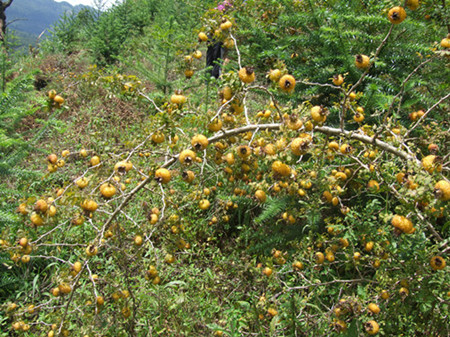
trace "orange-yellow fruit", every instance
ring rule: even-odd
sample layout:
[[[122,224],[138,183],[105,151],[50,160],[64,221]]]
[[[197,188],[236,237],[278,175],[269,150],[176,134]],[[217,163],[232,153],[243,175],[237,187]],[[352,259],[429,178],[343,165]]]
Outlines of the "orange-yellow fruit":
[[[54,96],[53,101],[58,104],[62,105],[64,102],[65,101],[63,97],[59,95],[55,95],[57,96]]]
[[[116,193],[116,189],[114,185],[110,183],[105,183],[100,186],[100,191],[103,197],[105,198],[109,198],[113,197]]]
[[[238,75],[239,73],[239,79],[240,77],[241,81],[248,84],[254,82],[255,80],[255,75],[254,71],[252,67],[244,67],[240,69]]]
[[[364,324],[364,325],[366,332],[370,335],[374,335],[378,333],[379,329],[379,325],[376,321],[372,320],[369,321]]]
[[[188,150],[184,150],[180,153],[179,158],[178,158],[181,164],[189,165],[196,160],[196,154],[194,151],[187,149]]]
[[[267,267],[265,267],[262,272],[262,273],[268,277],[272,275],[273,271],[271,268]]]
[[[268,74],[269,79],[273,82],[278,82],[280,79],[282,75],[281,71],[278,69],[273,69],[275,70],[270,70]]]
[[[355,56],[355,64],[357,68],[362,69],[369,67],[370,63],[370,59],[367,55],[359,54]]]
[[[282,90],[288,93],[292,93],[293,92],[295,88],[296,82],[295,78],[291,75],[288,74],[283,76],[279,79],[279,85],[281,89]]]
[[[435,187],[434,192],[437,198],[443,201],[447,201],[450,200],[450,182],[449,182],[445,180],[439,180],[435,185]]]
[[[370,303],[368,306],[368,310],[374,314],[378,314],[380,311],[380,309],[378,305],[374,303]]]
[[[266,200],[266,193],[262,190],[257,190],[255,193],[255,197],[260,203],[264,203]]]
[[[165,184],[169,182],[171,179],[171,175],[170,171],[164,168],[159,168],[155,173],[155,180],[159,183]]]
[[[400,6],[396,6],[392,8],[391,8],[388,13],[388,17],[389,21],[393,24],[398,24],[402,22],[403,22],[406,17],[406,12],[404,8]]]
[[[440,256],[435,256],[431,258],[430,263],[431,266],[433,270],[440,270],[444,269],[446,265],[446,261]]]
[[[199,41],[204,42],[206,42],[208,39],[208,37],[204,32],[200,32],[198,35],[198,37]]]
[[[406,0],[406,5],[408,8],[408,9],[412,10],[416,10],[418,8],[420,4],[419,5],[419,0]]]
[[[434,155],[428,155],[422,159],[422,164],[425,170],[430,173],[433,173],[434,171],[441,172],[442,168],[442,165],[441,165],[438,157]]]
[[[332,79],[333,84],[337,86],[338,86],[342,85],[344,81],[344,77],[340,74],[338,75],[334,75]]]

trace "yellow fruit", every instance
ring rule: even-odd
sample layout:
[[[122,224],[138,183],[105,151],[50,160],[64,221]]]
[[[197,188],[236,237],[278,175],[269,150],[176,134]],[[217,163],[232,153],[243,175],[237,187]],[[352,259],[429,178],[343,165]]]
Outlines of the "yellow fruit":
[[[353,117],[353,118],[355,122],[360,123],[364,121],[364,114],[357,112]]]
[[[344,77],[340,74],[338,75],[334,75],[332,79],[333,84],[337,86],[338,86],[342,85],[344,81]]]
[[[81,208],[85,210],[85,211],[92,212],[96,211],[98,207],[98,204],[94,201],[90,199],[86,199],[82,202],[81,207]]]
[[[432,173],[436,170],[437,172],[441,172],[442,168],[442,166],[438,157],[434,155],[428,155],[422,159],[422,164],[424,168],[427,172]]]
[[[72,291],[72,287],[69,284],[65,283],[60,283],[62,284],[58,285],[59,292],[62,294],[68,294]]]
[[[116,190],[115,186],[110,183],[105,183],[100,186],[100,191],[103,197],[106,198],[110,198],[114,196],[116,194]]]
[[[194,70],[190,69],[186,69],[184,72],[185,77],[188,79],[190,79],[194,74]]]
[[[447,38],[442,39],[440,43],[441,47],[447,49],[449,49],[450,47],[450,39],[449,37],[445,37]]]
[[[129,318],[131,315],[131,309],[130,311],[129,307],[124,307],[121,311],[122,314],[124,318]]]
[[[278,69],[273,69],[275,70],[270,70],[268,74],[269,79],[273,82],[278,82],[280,79],[282,75],[281,71]]]
[[[205,210],[209,208],[210,207],[210,203],[209,200],[205,199],[202,199],[199,203],[199,207],[201,210]]]
[[[36,201],[34,208],[36,212],[44,213],[47,212],[48,208],[48,205],[46,201],[42,199],[40,199]]]
[[[99,164],[100,162],[100,158],[97,156],[93,156],[90,160],[90,164],[91,166],[95,166]]]
[[[48,94],[49,99],[54,100],[54,97],[55,99],[57,93],[55,93],[57,92],[53,89],[49,91]]]
[[[30,215],[30,220],[34,226],[42,226],[44,224],[44,220],[43,219],[38,213],[34,212]]]
[[[295,89],[296,82],[295,78],[291,75],[287,74],[287,75],[282,76],[279,81],[279,85],[281,89],[282,90],[288,93],[292,93]]]
[[[22,203],[18,206],[17,211],[17,212],[23,215],[27,215],[28,213],[27,207],[26,203]]]
[[[221,130],[223,125],[222,121],[220,119],[216,119],[209,123],[208,125],[208,129],[213,132],[217,132]]]
[[[224,19],[224,21],[220,24],[220,28],[222,31],[226,31],[230,29],[232,26],[232,22],[226,19]]]
[[[431,266],[433,270],[440,270],[444,269],[446,265],[446,261],[440,256],[435,256],[431,258],[430,263]]]
[[[283,176],[285,177],[290,175],[291,174],[291,170],[289,166],[285,164],[278,160],[274,162],[273,162],[271,167],[274,174]]]
[[[240,146],[235,150],[237,150],[237,154],[243,159],[244,159],[250,156],[252,152],[252,149],[248,146]]]
[[[320,124],[321,123],[325,122],[327,117],[327,109],[325,109],[320,106],[313,106],[310,111],[311,115],[311,117],[314,121],[315,122]]]
[[[386,290],[382,290],[381,293],[381,298],[385,300],[387,300],[388,299],[390,295],[388,291]]]
[[[164,259],[166,263],[171,264],[175,262],[175,257],[171,254],[166,254]]]
[[[368,189],[374,192],[378,192],[380,188],[379,183],[375,180],[370,180],[368,183]]]
[[[404,233],[409,234],[413,233],[415,229],[413,227],[412,221],[403,216],[398,215],[394,215],[394,216],[391,221],[391,223],[394,227],[398,229]]]
[[[71,267],[71,269],[75,275],[79,273],[81,271],[82,267],[82,263],[78,261],[76,261]]]
[[[255,197],[260,203],[264,203],[266,200],[266,193],[262,190],[257,190],[255,193]]]
[[[368,310],[374,314],[378,314],[380,311],[380,309],[378,305],[374,303],[370,303],[368,306]]]
[[[342,144],[340,147],[340,152],[343,154],[347,154],[351,152],[352,151],[352,147],[348,144]]]
[[[238,74],[241,81],[248,84],[254,82],[255,80],[255,75],[254,71],[252,67],[244,67],[240,69]]]
[[[406,0],[406,5],[408,8],[408,9],[412,10],[416,10],[418,8],[420,4],[419,5],[419,0]]]
[[[316,263],[320,264],[324,264],[323,263],[325,259],[325,257],[323,253],[321,252],[316,252],[315,257]]]
[[[267,267],[265,267],[262,272],[262,273],[268,277],[272,275],[273,271],[271,268]]]
[[[142,236],[138,235],[134,238],[134,244],[138,246],[141,246],[142,245],[144,241]]]
[[[404,297],[408,296],[409,292],[409,290],[405,287],[401,287],[399,290],[399,292],[400,296]]]
[[[187,149],[189,150],[184,150],[180,153],[179,158],[178,158],[181,164],[189,165],[196,160],[196,154],[194,151]]]
[[[56,164],[58,159],[56,154],[50,154],[49,156],[48,154],[47,161],[52,164]]]
[[[194,149],[198,151],[205,150],[209,143],[209,141],[207,137],[203,135],[199,134],[200,135],[195,135],[191,140],[191,144],[194,148]]]
[[[174,94],[172,95],[170,99],[171,103],[179,105],[186,103],[187,99],[183,94],[182,96],[182,91],[180,90],[176,90]]]
[[[129,171],[133,168],[133,164],[129,161],[120,161],[115,164],[114,169],[115,171],[120,173],[123,174]]]
[[[94,256],[98,254],[98,247],[94,246],[96,245],[90,244],[92,245],[88,245],[85,251],[86,251],[87,256]]]
[[[195,173],[189,170],[187,171],[183,171],[182,174],[182,178],[185,182],[190,183],[195,179]]]
[[[80,177],[82,178],[77,179],[75,182],[76,185],[81,189],[85,188],[88,184],[89,180],[84,177]]]
[[[198,38],[200,42],[206,42],[208,40],[208,36],[203,32],[201,32],[198,34]]]
[[[379,329],[379,325],[376,321],[372,320],[369,321],[364,324],[364,325],[366,332],[370,335],[374,335],[378,333]]]
[[[388,17],[389,21],[393,24],[398,24],[402,22],[406,17],[406,12],[404,8],[400,6],[396,6],[392,8],[391,8],[388,13]]]
[[[159,183],[165,184],[169,182],[171,179],[171,175],[170,171],[164,168],[159,168],[161,169],[156,170],[155,175],[155,180]]]
[[[362,69],[369,67],[370,63],[370,59],[367,55],[359,54],[355,56],[355,64],[357,68]]]
[[[277,315],[278,313],[278,311],[277,310],[273,308],[269,308],[267,311],[270,316],[273,317]]]
[[[151,138],[153,143],[158,144],[164,143],[165,137],[164,133],[160,132],[161,131],[156,131],[152,136]]]
[[[308,137],[299,137],[294,139],[291,144],[291,150],[293,154],[299,156],[306,153],[306,151],[311,141],[311,139],[309,135],[306,136]]]
[[[435,196],[439,199],[443,201],[447,201],[450,200],[450,184],[448,181],[444,180],[439,180],[435,185],[434,190]]]
[[[54,95],[53,101],[58,104],[61,105],[63,104],[65,100],[64,99],[62,96],[58,95],[56,95],[55,97]]]
[[[196,59],[200,59],[202,56],[202,52],[198,50],[196,50],[195,52],[194,50],[193,57]]]

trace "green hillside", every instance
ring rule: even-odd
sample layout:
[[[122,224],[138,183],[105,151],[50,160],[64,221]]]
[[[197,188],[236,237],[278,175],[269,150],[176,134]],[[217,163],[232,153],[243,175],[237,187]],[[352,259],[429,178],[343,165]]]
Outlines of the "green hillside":
[[[450,41],[448,4],[440,0],[344,0],[236,0],[232,3],[200,0],[128,0],[102,13],[89,9],[65,15],[53,28],[53,34],[26,55],[5,47],[0,55],[0,337],[70,336],[259,337],[343,337],[392,336],[442,337],[450,335],[450,275],[449,271],[450,235],[450,124]],[[215,78],[207,65],[209,48],[224,56],[216,61],[222,72]]]

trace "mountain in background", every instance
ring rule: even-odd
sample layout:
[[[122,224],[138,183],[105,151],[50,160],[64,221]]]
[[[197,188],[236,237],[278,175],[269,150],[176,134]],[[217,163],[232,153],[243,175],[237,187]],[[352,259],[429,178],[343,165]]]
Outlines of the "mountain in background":
[[[53,0],[14,0],[10,7],[6,11],[8,30],[12,30],[19,40],[18,43],[21,46],[26,46],[35,44],[39,35],[43,32],[48,35],[49,30],[59,19],[64,13],[68,14],[75,13],[89,6],[80,5],[74,6],[66,2],[57,2]]]

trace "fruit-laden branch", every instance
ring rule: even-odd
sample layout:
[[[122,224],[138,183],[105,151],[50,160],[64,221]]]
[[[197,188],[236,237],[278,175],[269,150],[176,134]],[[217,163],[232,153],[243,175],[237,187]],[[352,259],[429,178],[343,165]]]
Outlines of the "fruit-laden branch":
[[[367,144],[371,144],[375,146],[407,161],[412,161],[419,165],[420,165],[420,161],[407,153],[387,143],[377,139],[373,140],[373,138],[368,136],[344,130],[344,132],[337,128],[325,127],[317,127],[313,130],[328,135],[344,136],[350,139],[357,140]],[[273,123],[269,124],[254,124],[229,130],[222,130],[220,134],[208,138],[209,144],[228,138],[235,135],[258,130],[278,130],[282,127],[283,123]],[[153,180],[151,174],[132,190],[127,195],[122,202],[110,216],[103,226],[106,228],[129,202],[133,196]],[[163,164],[160,168],[167,168],[174,164],[177,160],[178,156],[174,156]]]

